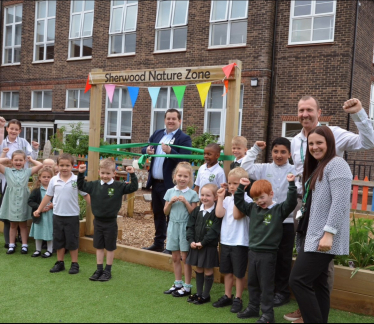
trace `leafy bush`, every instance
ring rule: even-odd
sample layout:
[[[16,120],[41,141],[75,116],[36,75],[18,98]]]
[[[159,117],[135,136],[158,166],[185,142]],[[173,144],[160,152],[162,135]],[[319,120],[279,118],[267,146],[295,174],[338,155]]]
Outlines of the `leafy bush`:
[[[84,198],[80,195],[79,196],[79,202],[80,212],[79,216],[80,220],[83,220],[85,218],[87,209],[87,204]]]

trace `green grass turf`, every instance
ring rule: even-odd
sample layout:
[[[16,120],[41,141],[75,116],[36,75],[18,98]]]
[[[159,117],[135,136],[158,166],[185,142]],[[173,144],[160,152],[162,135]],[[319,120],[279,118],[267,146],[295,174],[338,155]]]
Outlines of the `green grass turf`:
[[[56,260],[55,256],[49,259],[31,258],[34,246],[30,244],[29,255],[20,255],[20,246],[14,255],[6,255],[6,251],[3,247],[4,243],[3,236],[0,236],[0,272],[2,297],[0,307],[1,312],[0,322],[33,322],[38,323],[93,322],[97,323],[106,322],[171,322],[198,323],[202,322],[211,323],[254,323],[256,319],[243,321],[236,318],[236,315],[230,313],[229,308],[216,309],[210,304],[199,306],[188,304],[185,298],[175,298],[163,294],[163,290],[169,289],[174,280],[174,274],[116,260],[113,266],[113,279],[107,283],[91,282],[88,279],[96,269],[95,255],[80,253],[79,260],[81,271],[78,275],[69,275],[68,270],[70,266],[70,256],[66,257],[66,271],[56,274],[48,273]],[[330,323],[374,323],[374,318],[333,310],[330,316]],[[293,301],[288,305],[275,309],[277,323],[284,323],[283,315],[296,309],[298,305]],[[216,301],[223,294],[224,288],[222,284],[215,284],[212,290],[212,300]],[[244,302],[248,302],[248,293],[245,291]]]

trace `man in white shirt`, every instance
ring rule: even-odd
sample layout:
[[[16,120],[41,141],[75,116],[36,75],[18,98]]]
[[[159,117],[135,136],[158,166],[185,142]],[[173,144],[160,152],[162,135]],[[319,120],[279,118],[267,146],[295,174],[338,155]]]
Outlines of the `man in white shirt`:
[[[336,154],[342,158],[345,151],[349,152],[356,151],[374,149],[374,132],[372,122],[370,121],[366,112],[363,108],[360,100],[354,98],[347,101],[343,104],[343,109],[346,113],[351,114],[351,117],[358,129],[358,135],[336,126],[329,126],[334,135],[336,143]],[[307,150],[307,139],[309,132],[319,125],[319,118],[322,112],[318,100],[311,96],[303,96],[298,103],[298,118],[303,128],[301,132],[292,139],[291,146],[291,152],[296,171],[299,176],[299,180],[297,184],[299,194],[302,194],[302,176],[304,169],[304,163]],[[302,318],[299,310],[295,312],[285,315],[286,320],[302,322]],[[334,280],[334,265],[332,261],[329,268],[329,288],[332,292]],[[301,199],[299,199],[299,205],[301,208]]]

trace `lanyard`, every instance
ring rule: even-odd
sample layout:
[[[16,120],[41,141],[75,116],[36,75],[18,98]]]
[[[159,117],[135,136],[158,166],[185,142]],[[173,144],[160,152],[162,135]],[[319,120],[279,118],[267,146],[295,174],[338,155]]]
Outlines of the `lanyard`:
[[[313,173],[306,183],[305,182],[305,187],[306,191],[303,198],[302,202],[302,206],[300,210],[303,215],[306,211],[306,204],[309,196],[310,190],[310,182],[313,176],[314,172]]]
[[[303,139],[299,139],[301,140],[301,145],[300,150],[301,160],[303,164],[305,160],[304,150],[303,147],[303,143],[304,143]]]

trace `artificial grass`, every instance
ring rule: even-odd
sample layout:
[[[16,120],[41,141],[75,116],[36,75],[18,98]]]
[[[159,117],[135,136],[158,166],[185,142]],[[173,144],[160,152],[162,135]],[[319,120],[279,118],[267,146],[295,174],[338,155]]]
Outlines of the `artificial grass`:
[[[79,263],[82,271],[77,275],[69,275],[68,270],[70,266],[70,256],[67,256],[65,262],[67,270],[61,273],[55,274],[48,273],[56,261],[56,256],[48,259],[30,258],[34,247],[31,243],[28,255],[20,255],[20,246],[14,255],[6,255],[6,250],[2,248],[4,242],[2,234],[0,240],[0,266],[2,295],[0,308],[1,312],[1,322],[59,323],[72,322],[102,323],[113,322],[129,323],[138,322],[148,322],[213,323],[253,323],[257,320],[238,320],[235,314],[231,314],[228,308],[216,309],[210,304],[199,306],[188,304],[185,298],[175,298],[163,294],[163,290],[169,289],[174,280],[174,274],[142,266],[115,260],[112,271],[113,279],[107,283],[91,282],[88,279],[96,269],[96,260],[94,255],[79,253]],[[333,310],[330,315],[330,323],[374,323],[374,318]],[[275,309],[277,323],[288,323],[282,319],[284,314],[293,311],[297,308],[297,303],[293,301],[288,305]],[[215,284],[211,292],[213,302],[223,295],[224,289],[223,284]],[[248,292],[243,297],[245,304],[248,300]]]

